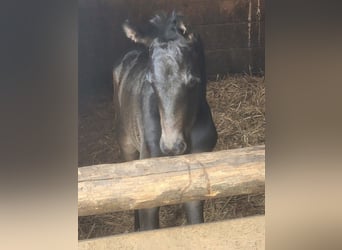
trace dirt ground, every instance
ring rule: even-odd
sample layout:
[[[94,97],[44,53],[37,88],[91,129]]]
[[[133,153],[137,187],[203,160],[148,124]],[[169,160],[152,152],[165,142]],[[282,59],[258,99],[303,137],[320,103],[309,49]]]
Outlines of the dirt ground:
[[[95,239],[80,241],[78,245],[79,250],[99,249],[103,250],[112,249],[114,245],[116,249],[135,249],[144,250],[157,249],[161,250],[168,249],[194,249],[199,250],[204,249],[227,250],[248,250],[265,249],[265,216],[259,215],[250,217],[202,224],[200,225],[191,225],[184,227],[176,227],[159,230],[147,231],[135,233],[116,235],[116,237],[103,237]],[[163,242],[161,243],[156,248],[156,242]]]
[[[265,144],[265,86],[263,77],[253,77],[246,75],[237,75],[214,81],[208,82],[207,98],[212,110],[214,120],[218,133],[218,141],[214,151]],[[120,152],[115,137],[115,127],[113,122],[114,112],[111,93],[107,95],[97,95],[79,104],[79,166],[120,162]],[[265,198],[263,194],[243,195],[209,200],[205,201],[204,215],[205,222],[209,222],[242,217],[261,214],[265,214]],[[99,215],[79,217],[79,239],[86,239],[123,233],[133,232],[134,211],[124,211]],[[162,228],[182,225],[186,224],[185,215],[181,205],[171,205],[160,208],[160,223]]]

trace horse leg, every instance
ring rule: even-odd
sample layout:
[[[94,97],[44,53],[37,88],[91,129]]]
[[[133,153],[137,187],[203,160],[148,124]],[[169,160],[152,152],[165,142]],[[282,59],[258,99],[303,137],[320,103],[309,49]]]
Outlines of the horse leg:
[[[139,228],[140,231],[155,229],[159,228],[159,207],[154,207],[156,208],[140,209],[138,210]]]
[[[135,231],[141,231],[155,229],[159,228],[159,207],[156,207],[152,208],[135,210]],[[140,149],[140,159],[144,159],[152,157],[150,151],[147,149],[144,139],[142,142],[142,146]],[[155,151],[152,151],[152,153],[155,153]],[[156,156],[154,154],[152,156]]]
[[[194,126],[191,132],[191,137],[192,147],[190,153],[194,153],[207,152],[212,151],[216,144],[217,138],[217,132],[214,124],[212,118],[209,106],[208,106],[207,102],[203,102],[201,107],[201,111],[197,117],[197,121]],[[196,224],[204,222],[203,211],[203,207],[204,201],[192,201],[184,203],[185,210],[186,212],[187,220],[189,224]]]
[[[121,153],[121,155],[124,161],[130,161],[139,159],[139,153],[138,151],[128,136],[123,132],[122,131],[119,137],[119,142]]]
[[[203,211],[203,201],[192,201],[184,203],[184,204],[186,215],[187,220],[188,224],[197,224],[202,223],[204,222]]]
[[[126,161],[130,161],[138,159],[139,155],[139,152],[134,149],[136,148],[130,147],[124,147],[126,148],[121,148],[122,154],[123,159]],[[134,213],[134,231],[139,231],[140,227],[139,226],[139,215],[138,210],[135,210]]]
[[[130,142],[127,136],[121,136],[119,141],[121,152],[122,157],[124,161],[130,161],[135,160],[139,158],[139,153],[134,146],[133,143]],[[139,215],[138,210],[135,210],[134,217],[134,231],[138,231],[139,229]]]

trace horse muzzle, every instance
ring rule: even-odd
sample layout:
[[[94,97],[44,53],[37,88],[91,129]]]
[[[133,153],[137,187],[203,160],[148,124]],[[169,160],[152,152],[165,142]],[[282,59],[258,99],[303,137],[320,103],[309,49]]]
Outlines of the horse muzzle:
[[[160,141],[160,148],[163,154],[170,156],[175,155],[179,155],[184,154],[187,148],[187,145],[183,138],[178,138],[174,141],[167,141],[162,138]]]

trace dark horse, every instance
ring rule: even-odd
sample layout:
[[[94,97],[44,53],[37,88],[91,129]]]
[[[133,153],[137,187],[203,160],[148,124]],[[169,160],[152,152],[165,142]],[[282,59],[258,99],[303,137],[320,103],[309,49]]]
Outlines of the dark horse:
[[[170,15],[163,14],[154,16],[148,23],[143,26],[136,28],[127,21],[123,24],[123,29],[127,37],[137,43],[144,45],[141,49],[131,51],[125,55],[120,64],[116,66],[113,72],[114,86],[114,99],[118,121],[118,139],[124,160],[128,161],[138,159],[165,156],[170,156],[200,152],[211,151],[216,144],[217,134],[209,106],[206,99],[206,78],[204,53],[200,37],[196,34],[188,32],[182,21],[181,16],[174,12]],[[135,212],[135,229],[145,230],[159,228],[159,207],[148,209],[141,209]],[[185,203],[185,207],[188,223],[194,224],[203,222],[203,201],[192,201]]]

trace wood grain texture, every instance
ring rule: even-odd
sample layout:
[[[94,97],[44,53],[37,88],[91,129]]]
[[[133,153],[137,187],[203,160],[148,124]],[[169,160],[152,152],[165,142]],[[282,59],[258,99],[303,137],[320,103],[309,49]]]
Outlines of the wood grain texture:
[[[192,200],[202,200],[210,198],[264,192],[265,182],[265,147],[259,146],[215,152],[168,157],[155,158],[115,164],[108,164],[83,167],[78,169],[78,211],[80,216],[90,215],[125,210],[145,208],[181,203]]]

